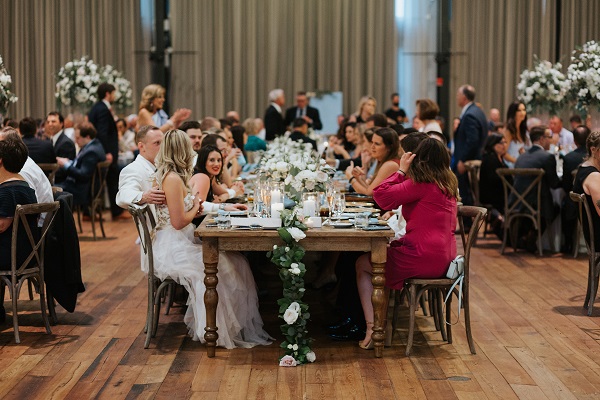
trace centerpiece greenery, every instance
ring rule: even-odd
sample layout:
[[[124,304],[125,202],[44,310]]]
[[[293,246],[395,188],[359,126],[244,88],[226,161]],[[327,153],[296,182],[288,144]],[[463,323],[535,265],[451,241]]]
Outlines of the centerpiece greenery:
[[[571,63],[568,68],[567,75],[571,85],[569,96],[575,103],[575,108],[583,114],[584,119],[592,109],[600,110],[600,45],[595,41],[589,41],[572,52]]]
[[[565,106],[567,98],[566,96],[570,88],[570,82],[561,71],[562,67],[560,63],[553,64],[545,60],[540,60],[534,55],[534,67],[532,70],[524,69],[520,76],[520,81],[517,86],[517,98],[526,105],[528,112],[547,112],[552,114],[556,113]]]
[[[11,75],[8,72],[4,64],[1,55],[0,58],[0,114],[4,115],[8,108],[8,106],[18,101],[18,97],[11,91],[12,79]]]

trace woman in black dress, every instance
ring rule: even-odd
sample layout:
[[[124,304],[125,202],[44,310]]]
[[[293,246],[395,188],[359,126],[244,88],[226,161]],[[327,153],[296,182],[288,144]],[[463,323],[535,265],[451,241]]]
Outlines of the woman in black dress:
[[[586,199],[592,214],[595,248],[600,250],[600,209],[597,204],[600,199],[600,132],[596,131],[590,134],[586,142],[587,154],[587,158],[579,168],[575,177],[572,191],[581,194],[585,194]],[[582,223],[585,238],[589,243],[590,233],[587,223]]]
[[[503,159],[507,151],[507,142],[503,135],[493,133],[488,136],[484,150],[480,171],[479,189],[480,197],[480,203],[494,206],[489,215],[489,221],[492,228],[496,234],[501,234],[501,228],[503,220],[502,214],[504,213],[504,198],[502,181],[496,171],[498,168],[509,168]]]

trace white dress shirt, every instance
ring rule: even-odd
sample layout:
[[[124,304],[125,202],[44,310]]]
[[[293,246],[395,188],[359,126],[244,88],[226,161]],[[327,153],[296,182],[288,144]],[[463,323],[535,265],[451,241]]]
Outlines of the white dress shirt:
[[[50,182],[48,178],[38,165],[29,157],[28,157],[23,167],[19,173],[23,178],[35,192],[36,198],[38,203],[52,203],[54,199]],[[38,226],[42,226],[45,218],[45,213],[40,215]]]

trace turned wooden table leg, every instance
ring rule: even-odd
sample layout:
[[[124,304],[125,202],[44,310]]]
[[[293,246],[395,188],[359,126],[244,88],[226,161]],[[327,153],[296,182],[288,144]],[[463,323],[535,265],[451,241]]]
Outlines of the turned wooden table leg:
[[[216,344],[218,337],[216,322],[216,313],[218,302],[218,294],[216,289],[218,282],[217,272],[218,272],[218,238],[203,238],[202,247],[203,245],[203,259],[205,270],[205,276],[204,281],[206,289],[204,297],[206,312],[206,323],[204,339],[206,340],[207,352],[208,357],[215,357]]]
[[[384,308],[385,302],[384,288],[385,282],[385,266],[387,255],[387,242],[386,238],[372,239],[371,261],[373,268],[373,275],[372,279],[373,287],[372,301],[374,312],[374,324],[372,337],[374,342],[375,350],[375,357],[382,357],[385,337],[385,332],[383,324],[385,319],[385,312]]]

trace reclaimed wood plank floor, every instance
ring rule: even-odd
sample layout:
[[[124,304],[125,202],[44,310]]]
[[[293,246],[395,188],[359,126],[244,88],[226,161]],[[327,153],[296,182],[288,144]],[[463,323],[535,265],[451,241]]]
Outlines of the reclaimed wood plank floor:
[[[313,399],[317,398],[338,399],[497,399],[600,399],[600,310],[588,318],[582,309],[587,277],[587,259],[560,255],[537,257],[526,252],[498,254],[499,242],[493,238],[481,239],[472,254],[471,283],[472,328],[478,354],[471,355],[465,338],[463,321],[453,328],[454,344],[444,343],[431,318],[418,313],[415,343],[411,357],[404,356],[407,318],[404,314],[391,348],[385,348],[383,359],[375,359],[372,352],[359,349],[354,342],[332,342],[322,328],[333,315],[334,291],[308,291],[306,297],[312,309],[311,334],[315,339],[316,363],[298,368],[277,367],[278,344],[250,349],[218,349],[214,359],[206,357],[204,345],[190,340],[183,322],[184,307],[176,306],[169,315],[162,314],[157,335],[147,350],[143,350],[146,291],[146,280],[139,267],[139,248],[135,244],[136,231],[132,222],[122,221],[106,223],[108,240],[81,241],[82,269],[86,290],[79,298],[76,312],[71,315],[58,306],[59,321],[51,335],[45,334],[36,301],[29,301],[24,290],[20,302],[21,345],[14,344],[9,301],[5,301],[9,321],[0,326],[0,398],[31,399],[81,399],[90,398],[123,399],[151,398],[162,399]],[[261,310],[267,330],[276,338],[279,331],[275,303],[281,290],[274,269],[258,254],[251,258],[259,266],[256,281],[267,294],[261,297]],[[84,235],[89,237],[90,227],[88,222],[84,227]]]

